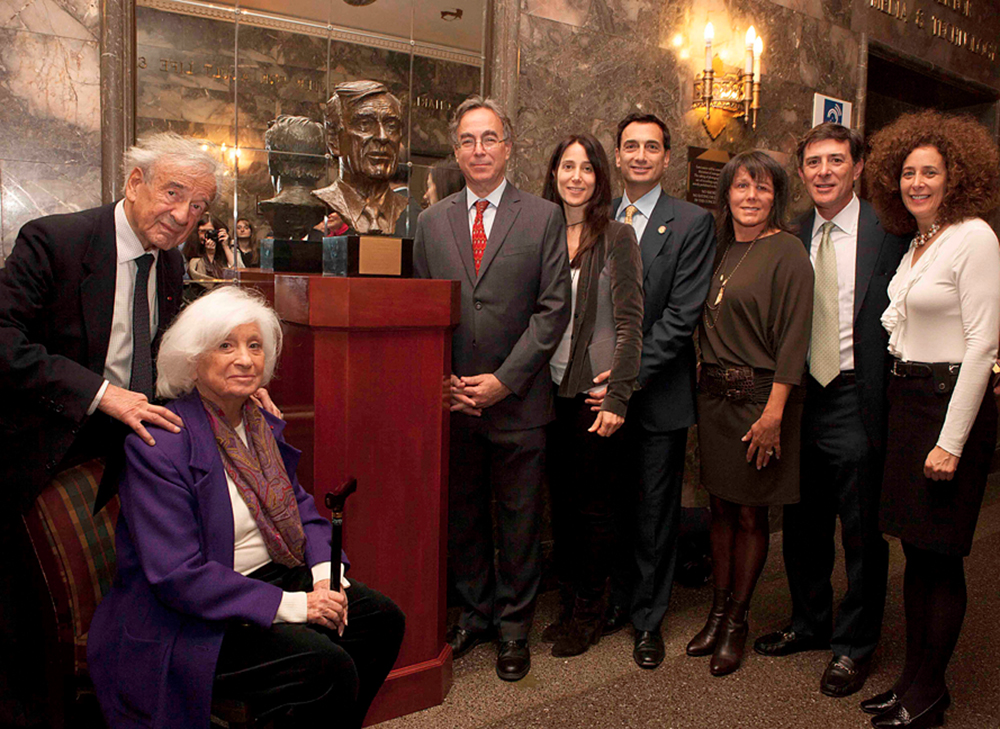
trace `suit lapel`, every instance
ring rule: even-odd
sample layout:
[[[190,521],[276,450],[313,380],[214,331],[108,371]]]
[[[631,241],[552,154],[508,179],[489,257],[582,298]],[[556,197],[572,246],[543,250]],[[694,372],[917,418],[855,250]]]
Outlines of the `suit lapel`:
[[[807,252],[811,255],[811,248],[812,234],[815,218],[815,209],[804,215],[799,220],[799,227],[798,236],[803,243]]]
[[[663,248],[667,240],[672,234],[671,228],[668,224],[674,217],[674,208],[673,199],[662,191],[659,197],[645,228],[640,244],[640,248],[645,278],[649,271],[653,261]]]
[[[448,212],[448,218],[453,234],[453,241],[458,250],[459,255],[463,263],[470,281],[474,285],[476,281],[476,276],[472,248],[472,243],[468,220],[467,195],[464,190],[453,198],[451,206]]]
[[[486,247],[480,264],[479,279],[483,277],[502,246],[507,235],[520,210],[520,193],[512,184],[508,183],[505,189],[496,213],[488,238]]]
[[[114,220],[114,204],[104,206],[83,256],[82,265],[85,272],[81,285],[81,299],[83,306],[83,318],[86,337],[89,369],[96,372],[103,372],[109,343],[114,307],[117,267],[117,251]]]
[[[858,229],[855,280],[854,311],[854,319],[856,320],[862,305],[885,239],[885,234],[872,208],[865,202],[861,201]]]

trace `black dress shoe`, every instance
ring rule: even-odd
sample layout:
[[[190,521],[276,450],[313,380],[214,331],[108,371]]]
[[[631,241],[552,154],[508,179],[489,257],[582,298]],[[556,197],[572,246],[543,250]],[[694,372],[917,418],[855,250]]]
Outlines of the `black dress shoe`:
[[[645,669],[655,669],[661,664],[665,656],[664,642],[659,630],[655,631],[636,631],[634,642],[633,658],[638,666]]]
[[[848,657],[834,655],[823,674],[820,684],[820,689],[823,694],[837,698],[851,695],[862,688],[869,674],[871,663],[869,659],[855,661]]]
[[[606,636],[617,632],[627,626],[630,622],[630,616],[627,607],[612,603],[608,607],[606,612],[602,635]]]
[[[471,631],[455,626],[448,632],[447,641],[452,648],[453,655],[453,659],[461,658],[478,645],[488,642],[494,637],[493,631],[488,629],[481,631]]]
[[[820,640],[812,637],[799,636],[790,628],[784,630],[770,633],[760,637],[754,642],[754,650],[759,654],[772,657],[781,657],[801,652],[817,650],[829,650],[829,641]]]
[[[496,671],[499,678],[506,681],[519,681],[530,671],[530,653],[526,639],[501,642],[496,662]]]
[[[860,703],[860,709],[866,713],[876,715],[884,713],[892,709],[899,702],[899,697],[892,689],[876,695]]]
[[[947,689],[940,697],[923,711],[915,715],[911,715],[901,701],[897,701],[892,709],[872,718],[871,723],[877,729],[926,729],[943,725],[944,721],[944,712],[950,705],[950,696]]]

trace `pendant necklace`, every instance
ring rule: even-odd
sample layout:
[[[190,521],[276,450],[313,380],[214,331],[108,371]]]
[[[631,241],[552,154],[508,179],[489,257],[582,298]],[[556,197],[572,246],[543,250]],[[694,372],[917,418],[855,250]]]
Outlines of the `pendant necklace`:
[[[726,287],[729,282],[740,266],[747,257],[759,238],[764,234],[763,229],[751,242],[744,254],[728,276],[720,272],[726,262],[733,243],[728,245],[718,266],[713,274],[713,278],[718,274],[721,283],[720,288],[713,304],[706,304],[704,315],[706,324],[710,329],[714,328],[717,323],[719,315],[718,311],[723,301]],[[710,311],[715,313],[714,321],[709,315]]]

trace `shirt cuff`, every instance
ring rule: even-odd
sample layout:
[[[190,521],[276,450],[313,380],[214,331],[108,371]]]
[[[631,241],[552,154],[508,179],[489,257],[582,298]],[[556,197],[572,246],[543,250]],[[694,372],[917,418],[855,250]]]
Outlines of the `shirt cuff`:
[[[87,411],[87,416],[91,416],[96,410],[106,390],[110,383],[105,379],[95,396]]]
[[[318,563],[311,568],[312,578],[314,585],[319,582],[325,580],[329,580],[331,577],[331,563],[329,560],[324,562]]]
[[[273,623],[306,623],[308,612],[307,594],[304,592],[283,592],[282,598],[275,616]]]

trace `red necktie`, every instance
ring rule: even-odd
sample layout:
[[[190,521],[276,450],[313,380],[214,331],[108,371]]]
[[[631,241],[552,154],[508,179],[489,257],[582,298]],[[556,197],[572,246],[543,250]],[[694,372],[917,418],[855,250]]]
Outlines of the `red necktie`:
[[[489,204],[489,200],[479,200],[475,203],[476,211],[476,215],[472,231],[472,241],[476,275],[478,276],[481,262],[486,247],[487,241],[484,225],[483,215],[485,210]]]

